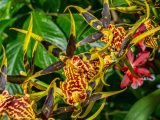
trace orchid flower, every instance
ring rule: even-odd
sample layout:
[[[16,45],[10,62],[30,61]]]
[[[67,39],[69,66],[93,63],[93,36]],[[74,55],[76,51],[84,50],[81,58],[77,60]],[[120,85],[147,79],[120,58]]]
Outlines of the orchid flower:
[[[122,67],[121,70],[122,72],[123,70],[125,74],[122,80],[120,87],[122,88],[127,87],[130,83],[131,85],[131,87],[135,89],[139,86],[141,86],[143,83],[143,77],[147,77],[152,78],[150,72],[144,65],[147,61],[148,57],[149,59],[150,52],[146,51],[144,51],[140,53],[139,54],[134,60],[134,55],[132,51],[130,49],[127,54],[127,57],[133,69],[133,70],[137,76],[133,75],[131,71],[129,70],[127,66]]]

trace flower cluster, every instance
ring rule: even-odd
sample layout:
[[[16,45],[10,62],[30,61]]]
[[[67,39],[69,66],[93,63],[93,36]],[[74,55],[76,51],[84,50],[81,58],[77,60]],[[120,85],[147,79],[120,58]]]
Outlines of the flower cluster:
[[[146,64],[151,55],[151,51],[147,48],[156,49],[158,46],[155,33],[160,30],[160,28],[153,24],[149,18],[149,16],[144,16],[147,18],[140,20],[131,27],[133,28],[126,29],[123,25],[119,26],[111,23],[111,18],[108,0],[104,0],[102,14],[102,21],[97,18],[85,9],[78,6],[69,6],[65,9],[70,11],[69,12],[71,20],[70,36],[68,39],[68,43],[66,47],[66,51],[54,46],[44,38],[32,32],[33,22],[33,18],[32,13],[29,25],[28,30],[13,28],[11,28],[22,33],[26,34],[23,47],[24,52],[23,57],[23,61],[26,72],[22,71],[18,77],[18,78],[22,77],[24,81],[21,82],[25,95],[23,96],[10,95],[5,89],[5,85],[7,80],[7,60],[4,48],[3,49],[4,53],[0,73],[0,90],[3,92],[0,95],[0,116],[7,114],[9,118],[18,120],[23,119],[36,119],[38,112],[38,117],[40,116],[44,119],[48,119],[54,115],[66,112],[73,112],[71,117],[75,119],[80,118],[82,119],[86,117],[91,110],[97,100],[103,100],[99,110],[88,119],[94,119],[101,111],[105,105],[105,101],[107,97],[123,92],[126,87],[130,86],[135,89],[143,85],[144,81],[144,77],[152,78],[150,71]],[[78,43],[76,43],[76,30],[74,18],[70,9],[72,7],[76,9],[84,19],[93,29],[98,31],[89,35]],[[42,44],[46,49],[56,57],[60,60],[39,71],[35,68],[34,60],[38,43]],[[124,73],[124,75],[120,85],[121,90],[117,91],[103,91],[103,87],[108,85],[106,82],[104,75],[108,73],[109,69],[116,65],[116,67],[118,62],[121,67],[117,69]],[[61,69],[63,73],[59,72],[65,76],[65,79],[57,83],[55,76],[53,81],[48,85],[40,81],[38,77],[56,72]],[[97,41],[98,39],[104,46],[92,48],[85,53],[75,54],[76,48],[89,43]],[[38,111],[34,112],[31,101],[38,101],[45,96],[47,96],[40,113]],[[29,60],[27,50],[32,37],[36,41],[32,51],[31,60]],[[144,0],[144,6],[142,6],[142,10],[146,8],[147,12],[149,4]],[[63,99],[63,104],[67,104],[69,106],[65,107],[58,103]],[[115,8],[123,12],[127,8],[123,9]],[[35,87],[38,92],[33,91],[33,86]],[[132,47],[134,47],[135,51],[131,51]],[[140,46],[141,50],[139,50],[137,46]],[[86,110],[81,110],[85,107],[86,107]],[[81,112],[84,111],[84,114]]]

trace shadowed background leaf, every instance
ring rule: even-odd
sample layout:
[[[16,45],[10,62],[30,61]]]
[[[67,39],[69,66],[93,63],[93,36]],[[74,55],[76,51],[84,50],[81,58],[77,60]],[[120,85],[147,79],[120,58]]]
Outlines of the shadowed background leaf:
[[[153,113],[156,108],[159,103],[160,105],[160,89],[157,90],[142,98],[134,104],[128,113],[124,120],[147,120],[152,113]]]

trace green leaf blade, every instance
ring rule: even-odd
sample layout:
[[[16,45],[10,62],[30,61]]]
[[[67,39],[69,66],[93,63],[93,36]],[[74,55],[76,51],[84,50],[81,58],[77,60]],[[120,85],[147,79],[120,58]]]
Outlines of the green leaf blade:
[[[124,120],[147,120],[150,115],[152,114],[156,107],[160,102],[159,103],[160,99],[160,89],[157,90],[146,96],[141,99],[134,104],[133,107],[132,107],[127,115]]]

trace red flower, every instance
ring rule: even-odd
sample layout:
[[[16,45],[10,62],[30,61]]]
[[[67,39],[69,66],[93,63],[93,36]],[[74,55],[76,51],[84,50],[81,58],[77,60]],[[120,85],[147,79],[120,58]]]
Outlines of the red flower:
[[[143,23],[137,30],[134,35],[133,37],[135,38],[139,36],[141,34],[147,30],[145,24]],[[145,40],[143,39],[139,41],[137,45],[138,45],[139,49],[140,47],[142,51],[145,51],[146,47],[143,42]]]
[[[127,66],[125,66],[122,68],[120,69],[125,72],[125,74],[121,83],[120,87],[122,88],[127,87],[130,83],[131,85],[131,87],[135,89],[139,86],[141,86],[143,83],[143,77],[147,77],[152,78],[148,69],[141,65],[144,65],[149,57],[150,53],[151,52],[145,51],[141,52],[134,61],[134,55],[132,51],[130,49],[127,54],[127,58],[128,58],[133,69],[133,70],[137,76],[133,75],[130,70],[129,70]]]

